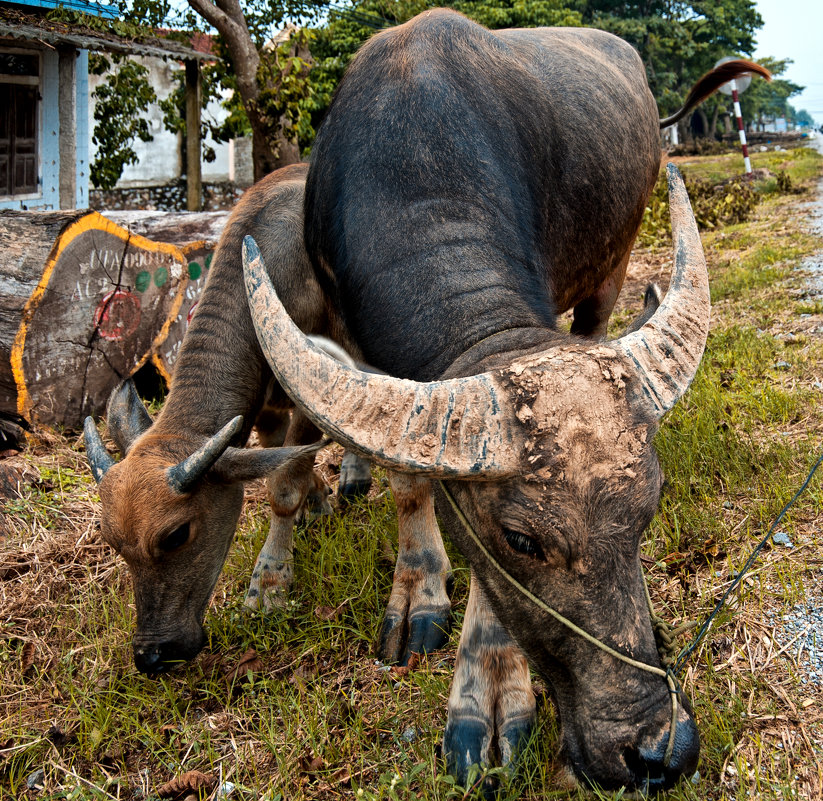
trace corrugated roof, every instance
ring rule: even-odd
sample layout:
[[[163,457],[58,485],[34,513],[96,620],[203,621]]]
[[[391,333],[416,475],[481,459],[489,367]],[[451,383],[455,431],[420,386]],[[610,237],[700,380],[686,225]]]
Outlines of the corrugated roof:
[[[155,37],[127,38],[81,25],[75,25],[49,20],[34,14],[24,14],[16,10],[0,5],[0,38],[22,41],[39,42],[52,46],[64,44],[87,50],[120,53],[130,55],[149,56],[187,60],[216,60],[215,56],[164,38]]]
[[[108,4],[93,2],[90,0],[14,0],[15,5],[34,7],[46,9],[55,9],[60,7],[100,17],[113,19],[117,18],[119,12],[119,8],[115,3]]]

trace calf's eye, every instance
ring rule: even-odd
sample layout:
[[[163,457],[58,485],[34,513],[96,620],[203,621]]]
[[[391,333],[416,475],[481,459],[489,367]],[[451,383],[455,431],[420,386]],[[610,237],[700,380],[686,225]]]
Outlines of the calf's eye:
[[[544,559],[544,554],[542,549],[538,542],[532,537],[521,532],[512,530],[504,527],[503,532],[505,538],[510,547],[516,551],[525,555],[539,559]]]
[[[189,522],[176,529],[159,541],[158,546],[161,551],[168,553],[178,549],[188,541],[190,531]]]

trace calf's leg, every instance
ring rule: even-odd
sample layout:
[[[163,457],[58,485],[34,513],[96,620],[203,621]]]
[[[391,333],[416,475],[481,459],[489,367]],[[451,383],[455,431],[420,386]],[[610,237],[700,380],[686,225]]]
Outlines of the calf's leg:
[[[448,704],[448,719],[444,734],[443,749],[449,771],[464,785],[472,765],[516,765],[520,750],[527,740],[534,722],[536,705],[527,661],[523,653],[497,619],[473,575]]]
[[[451,570],[435,515],[430,482],[414,476],[390,472],[389,479],[398,512],[398,553],[392,590],[379,636],[378,652],[382,660],[407,664],[412,654],[434,651],[447,643],[450,626],[450,603],[447,590],[451,580]]]
[[[331,508],[328,502],[329,487],[314,470],[293,471],[286,465],[267,477],[267,493],[271,511],[269,532],[257,559],[244,604],[249,608],[267,610],[284,606],[288,591],[293,581],[293,527],[308,502],[318,514],[331,513]],[[320,438],[318,430],[301,414],[295,411],[284,440],[285,446],[310,444]],[[261,442],[267,436],[261,433]]]

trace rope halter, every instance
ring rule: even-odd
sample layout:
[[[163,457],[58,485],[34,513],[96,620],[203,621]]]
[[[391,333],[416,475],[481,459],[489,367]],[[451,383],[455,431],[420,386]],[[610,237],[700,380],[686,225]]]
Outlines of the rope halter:
[[[578,626],[534,594],[509,573],[494,557],[479,538],[471,523],[461,510],[456,500],[443,481],[439,481],[440,486],[456,515],[461,522],[470,538],[491,564],[508,583],[540,609],[591,644],[618,660],[638,669],[664,678],[668,684],[672,707],[669,735],[663,763],[665,767],[669,767],[673,752],[676,735],[680,687],[672,667],[674,661],[673,654],[673,638],[675,634],[654,612],[644,575],[643,580],[646,599],[653,622],[655,637],[663,668],[648,664],[634,659],[616,650]]]

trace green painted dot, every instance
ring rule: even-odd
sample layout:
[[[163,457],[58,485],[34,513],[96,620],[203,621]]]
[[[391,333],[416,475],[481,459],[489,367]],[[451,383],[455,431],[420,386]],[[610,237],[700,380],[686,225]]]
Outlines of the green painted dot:
[[[163,286],[167,282],[168,278],[168,270],[164,267],[160,267],[155,271],[154,276],[154,283],[158,288]]]
[[[212,261],[213,255],[213,253],[209,253],[206,257],[205,262],[205,269],[209,270]]]
[[[201,276],[202,270],[200,263],[195,262],[190,262],[188,266],[188,272],[190,280],[197,280]]]
[[[137,274],[135,281],[135,289],[140,292],[145,292],[149,286],[151,281],[151,276],[149,272],[144,270]]]

